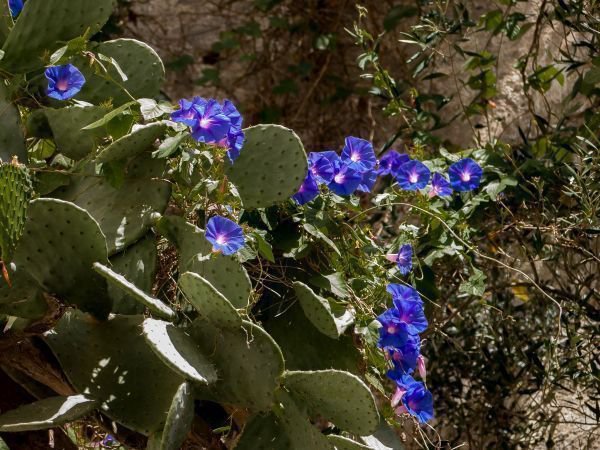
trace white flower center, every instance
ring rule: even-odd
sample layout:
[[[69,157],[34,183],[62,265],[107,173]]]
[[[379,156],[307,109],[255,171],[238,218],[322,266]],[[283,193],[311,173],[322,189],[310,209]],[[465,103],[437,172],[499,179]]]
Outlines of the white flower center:
[[[396,327],[392,325],[391,325],[387,327],[387,332],[390,334],[395,334],[396,332]]]
[[[409,179],[410,183],[417,183],[418,179],[418,175],[414,172],[409,175]]]
[[[352,153],[350,159],[354,162],[360,161],[361,159],[361,157],[359,153]]]
[[[212,122],[211,121],[209,118],[202,118],[199,123],[199,124],[201,128],[208,128]]]
[[[344,182],[345,178],[344,174],[338,173],[339,174],[335,175],[334,180],[337,184],[342,184]]]
[[[470,173],[466,172],[464,172],[461,174],[461,178],[463,182],[469,182],[471,178],[471,177]]]
[[[216,242],[221,245],[226,244],[227,240],[225,235],[221,234],[219,234],[218,236],[217,234]]]
[[[66,91],[68,88],[68,80],[64,79],[62,79],[57,82],[56,87],[61,91]]]

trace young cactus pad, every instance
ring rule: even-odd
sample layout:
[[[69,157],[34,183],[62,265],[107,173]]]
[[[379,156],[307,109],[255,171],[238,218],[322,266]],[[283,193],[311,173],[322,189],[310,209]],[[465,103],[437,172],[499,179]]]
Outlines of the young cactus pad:
[[[22,234],[24,229],[28,206],[32,191],[31,181],[28,172],[26,168],[15,161],[14,163],[8,162],[4,163],[0,162],[0,260],[6,263],[10,262],[18,242]]]
[[[265,208],[274,204],[285,201],[294,194],[302,183],[307,173],[307,160],[303,145],[298,136],[291,130],[279,125],[258,125],[245,129],[245,141],[240,156],[227,170],[227,175],[237,188],[245,208],[251,209],[258,208]]]

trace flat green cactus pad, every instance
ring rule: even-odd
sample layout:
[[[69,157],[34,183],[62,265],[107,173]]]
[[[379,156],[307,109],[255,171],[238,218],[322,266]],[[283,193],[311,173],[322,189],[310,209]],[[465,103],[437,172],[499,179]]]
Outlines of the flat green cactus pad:
[[[306,318],[300,305],[296,303],[284,312],[265,321],[266,329],[282,349],[286,363],[286,368],[290,370],[308,370],[337,369],[359,374],[358,365],[361,356],[350,336],[342,336],[338,339],[333,339],[328,337],[315,328],[313,324]],[[276,314],[275,308],[272,313]]]
[[[0,416],[0,432],[17,432],[46,429],[55,427],[72,421],[80,418],[91,412],[97,405],[96,401],[83,395],[74,395],[66,397],[52,397],[28,404],[7,412]]]
[[[0,302],[0,315],[6,315],[31,320],[35,320],[43,318],[48,311],[48,304],[37,288],[35,282],[32,282],[32,286],[31,295],[25,299],[16,301],[10,301],[11,296],[6,299],[2,299],[6,302]],[[13,293],[11,291],[15,288],[10,288],[9,295]],[[0,291],[0,297],[2,294],[1,289]],[[13,284],[16,280],[12,280]]]
[[[4,163],[11,162],[15,155],[21,163],[28,163],[28,158],[23,131],[21,127],[21,120],[18,109],[8,100],[6,89],[2,83],[0,83],[0,158]]]
[[[151,152],[153,149],[153,144],[159,137],[163,136],[166,128],[165,124],[160,122],[156,122],[146,125],[140,126],[135,130],[117,140],[100,152],[96,158],[97,162],[104,163],[132,157],[137,155],[146,151]]]
[[[146,435],[161,430],[165,422],[174,396],[183,380],[167,367],[163,363],[148,346],[141,334],[142,316],[114,316],[107,321],[99,322],[75,309],[66,313],[54,329],[46,334],[45,339],[56,356],[64,372],[76,390],[99,400],[104,413],[113,420],[133,430]]]
[[[273,412],[266,414],[257,414],[245,425],[242,434],[234,447],[235,450],[257,450],[290,449],[292,445],[287,434],[283,431],[281,422]]]
[[[161,86],[165,78],[165,70],[162,61],[156,52],[146,44],[134,39],[118,39],[100,43],[91,49],[95,53],[102,54],[115,60],[128,78],[124,82],[116,69],[110,63],[102,62],[108,70],[108,76],[120,84],[119,85],[107,78],[105,72],[96,72],[82,63],[86,61],[79,59],[74,60],[76,65],[81,65],[83,73],[87,81],[77,98],[94,104],[98,104],[111,100],[114,106],[119,106],[134,99],[145,98],[153,98],[159,95]]]
[[[110,310],[111,304],[106,294],[106,286],[104,280],[93,271],[92,266],[94,262],[107,263],[106,242],[98,223],[84,210],[72,203],[60,200],[43,198],[34,200],[30,203],[23,236],[15,253],[14,262],[18,270],[25,270],[45,291],[53,294],[65,302],[74,304],[83,310],[91,312],[100,317],[106,317]]]
[[[367,435],[376,430],[379,422],[379,416],[373,395],[363,381],[356,376],[347,372],[335,370],[311,371],[294,371],[286,372],[284,379],[284,384],[299,404],[305,405],[310,416],[320,416],[331,421],[342,429],[360,435]]]
[[[135,159],[127,165],[124,183],[118,188],[111,186],[104,177],[88,176],[74,177],[71,184],[60,189],[53,193],[55,197],[70,201],[86,209],[98,222],[106,237],[109,255],[117,253],[136,241],[147,233],[153,222],[152,216],[155,212],[162,213],[166,207],[170,197],[170,185],[165,181],[160,180],[166,162],[149,158],[141,157]]]
[[[152,290],[157,262],[157,250],[154,235],[150,234],[128,247],[122,252],[110,258],[110,263],[113,270],[123,276],[143,292],[150,295]],[[113,302],[112,312],[125,315],[142,314],[145,309],[144,305],[135,300],[132,296],[128,294],[118,287],[108,284],[108,293]]]
[[[264,208],[289,199],[297,190],[302,183],[307,173],[307,160],[303,145],[297,135],[291,130],[279,125],[259,125],[245,129],[245,142],[239,157],[228,169],[226,173],[237,188],[245,208],[251,209],[258,208]]]
[[[29,201],[32,194],[32,184],[26,167],[19,164],[8,163],[0,163],[0,259],[6,263],[10,262],[24,229]]]
[[[243,321],[243,327],[236,329],[226,328],[220,329],[205,321],[199,319],[194,322],[191,333],[206,355],[210,355],[219,375],[219,380],[208,388],[198,387],[197,392],[197,397],[248,408],[254,411],[268,411],[274,400],[274,392],[278,385],[284,366],[283,358],[277,345],[263,329],[252,323]]]
[[[181,290],[187,299],[204,319],[220,327],[239,327],[243,324],[241,317],[230,302],[220,293],[205,279],[196,273],[190,272],[186,272],[180,276],[178,283]]]
[[[90,130],[82,130],[82,128],[104,117],[109,111],[107,108],[99,106],[69,106],[62,108],[46,108],[43,110],[50,126],[58,152],[72,159],[78,160],[83,158],[96,149],[102,138],[108,135],[106,127],[100,127]]]
[[[150,296],[130,282],[123,276],[115,272],[108,267],[100,263],[94,263],[93,267],[96,272],[114,286],[122,290],[149,309],[154,314],[160,317],[170,320],[174,319],[176,317],[176,313],[168,306],[159,300]]]
[[[296,295],[306,316],[317,329],[330,338],[337,339],[354,321],[354,313],[350,310],[346,310],[338,316],[334,315],[330,304],[328,300],[314,293],[312,289],[306,285],[300,282],[294,282],[293,284]]]
[[[197,383],[205,384],[214,383],[217,379],[217,374],[213,365],[203,354],[198,344],[189,336],[185,330],[178,328],[171,323],[149,318],[143,322],[143,334],[150,347],[164,363],[182,377],[193,381]]]
[[[175,395],[172,402],[163,431],[155,435],[160,437],[155,444],[149,442],[148,449],[155,450],[180,450],[182,445],[186,438],[191,426],[194,416],[194,400],[192,387],[187,381],[180,386]]]
[[[174,216],[164,216],[158,221],[157,229],[179,249],[179,269],[180,273],[191,271],[200,275],[212,284],[224,297],[228,299],[235,308],[247,308],[251,287],[250,279],[244,267],[232,256],[216,255],[212,254],[212,247],[206,239],[203,230],[185,221],[182,217]]]
[[[66,42],[83,35],[89,29],[89,35],[93,35],[102,28],[109,18],[113,8],[113,0],[79,0],[75,2],[69,2],[62,0],[28,0],[14,26],[10,32],[2,49],[6,54],[0,62],[1,67],[10,72],[25,72],[45,66],[45,59]]]

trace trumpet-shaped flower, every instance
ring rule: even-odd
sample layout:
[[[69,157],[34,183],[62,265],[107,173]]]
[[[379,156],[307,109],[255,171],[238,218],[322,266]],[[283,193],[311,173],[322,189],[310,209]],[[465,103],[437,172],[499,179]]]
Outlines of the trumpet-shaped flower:
[[[221,252],[225,255],[231,255],[239,251],[245,244],[245,238],[241,227],[236,223],[224,217],[218,216],[214,216],[209,219],[206,228],[205,237],[213,246],[213,252]]]
[[[76,67],[71,64],[67,64],[65,65],[48,67],[45,71],[45,76],[48,80],[47,95],[52,98],[59,100],[66,100],[75,96],[81,89],[85,83],[85,78],[81,72]]]
[[[324,183],[326,184],[331,182],[334,174],[333,161],[339,158],[335,152],[331,152],[312,152],[308,154],[309,171],[310,171],[314,179],[318,183]]]
[[[9,0],[9,6],[10,12],[12,17],[15,18],[19,15],[23,8],[24,4],[23,5],[23,0]]]
[[[358,187],[362,180],[362,174],[352,169],[341,160],[339,159],[333,162],[333,177],[331,181],[328,185],[329,189],[338,195],[343,196],[351,195]]]
[[[440,197],[445,196],[451,196],[452,192],[451,184],[444,178],[445,177],[437,172],[433,174],[430,191],[429,192],[429,197],[440,196]]]
[[[376,164],[376,158],[372,144],[366,140],[350,136],[346,138],[344,147],[341,154],[341,159],[352,169],[361,173],[373,169]]]
[[[421,423],[426,423],[434,417],[433,406],[433,398],[431,393],[427,390],[422,382],[415,382],[407,386],[406,390],[402,396],[402,403],[405,410],[396,410],[397,413],[407,412],[416,418]]]
[[[412,269],[412,260],[413,250],[411,244],[402,245],[397,254],[389,254],[385,255],[389,261],[397,263],[397,265],[401,274],[404,275],[408,274]]]
[[[214,99],[210,99],[205,104],[195,104],[194,108],[197,112],[197,117],[192,127],[192,135],[198,142],[211,143],[219,143],[222,139],[226,138],[231,127],[231,120],[223,111],[218,102]]]
[[[199,97],[194,97],[192,100],[182,99],[179,102],[180,109],[176,111],[171,114],[171,119],[175,122],[183,123],[188,126],[193,127],[197,122],[199,117],[199,113],[195,106],[204,107],[208,101],[206,99]]]
[[[402,189],[412,191],[425,188],[429,181],[431,173],[425,164],[417,160],[411,160],[401,165],[396,175],[396,179]]]
[[[367,170],[362,175],[361,181],[356,190],[362,192],[371,192],[371,191],[377,180],[377,175],[376,171],[372,170]]]
[[[451,185],[454,190],[459,191],[470,191],[475,189],[479,186],[483,171],[481,167],[471,158],[465,158],[451,165],[448,171]]]
[[[413,301],[423,304],[419,294],[413,287],[401,284],[391,283],[386,288],[387,292],[392,295],[393,300],[400,300]]]
[[[309,171],[306,177],[297,192],[297,193],[292,196],[292,199],[299,205],[303,205],[311,201],[318,196],[319,192],[319,188],[317,183],[314,178],[311,172]]]
[[[377,317],[377,321],[381,324],[381,328],[379,330],[379,335],[378,346],[381,348],[398,348],[403,346],[410,339],[410,335],[408,331],[408,327],[400,318],[395,308],[390,308]]]
[[[390,150],[384,155],[383,155],[379,161],[379,166],[377,171],[378,175],[389,175],[396,176],[400,167],[405,163],[409,161],[410,159],[408,155],[400,153],[394,150]]]
[[[407,332],[413,336],[426,330],[428,326],[428,322],[425,315],[422,302],[420,301],[415,301],[398,299],[394,299],[393,302],[396,309],[398,317],[402,323],[407,324]]]
[[[395,380],[406,374],[412,373],[416,368],[420,354],[420,339],[418,335],[410,335],[402,346],[394,347],[389,347],[385,349],[387,352],[389,357],[393,364],[393,369],[389,370],[387,374],[390,379]]]

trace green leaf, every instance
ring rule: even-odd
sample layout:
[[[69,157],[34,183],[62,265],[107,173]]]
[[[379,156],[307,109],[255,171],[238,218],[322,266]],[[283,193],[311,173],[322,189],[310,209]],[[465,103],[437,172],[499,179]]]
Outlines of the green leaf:
[[[343,298],[347,298],[350,294],[347,287],[345,279],[343,274],[339,272],[337,272],[327,275],[318,275],[310,279],[310,283],[320,288],[325,289],[332,293],[338,297]]]
[[[115,109],[107,114],[102,118],[82,128],[82,130],[89,130],[93,129],[98,128],[107,124],[115,117],[122,113],[133,105],[138,103],[136,101],[131,101]]]
[[[328,237],[319,229],[315,226],[309,223],[304,223],[303,228],[310,234],[318,239],[322,240],[324,242],[336,252],[341,257],[341,253],[340,251],[332,240]]]
[[[160,145],[157,150],[152,153],[153,158],[165,158],[169,157],[175,153],[178,149],[180,145],[190,134],[187,132],[183,132],[171,137],[166,138]]]
[[[252,233],[252,235],[256,240],[258,248],[259,254],[269,261],[273,263],[275,262],[274,254],[273,253],[271,244],[265,239],[266,232],[261,232],[257,230]]]
[[[485,281],[487,277],[482,271],[476,268],[473,268],[473,273],[468,280],[462,283],[459,288],[459,292],[460,292],[475,296],[480,297],[484,295],[486,287]]]
[[[171,105],[165,102],[159,103],[152,99],[143,98],[136,101],[140,104],[140,111],[145,121],[150,121],[162,117],[163,115],[171,113],[173,109]]]

